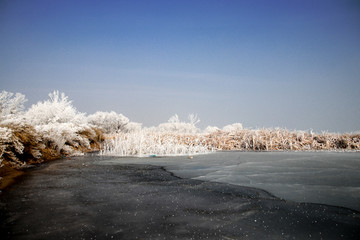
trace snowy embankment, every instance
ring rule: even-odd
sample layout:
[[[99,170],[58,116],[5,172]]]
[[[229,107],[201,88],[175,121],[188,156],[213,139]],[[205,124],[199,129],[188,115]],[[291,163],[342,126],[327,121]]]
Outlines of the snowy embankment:
[[[114,112],[100,112],[90,115],[78,112],[66,95],[55,91],[49,94],[49,99],[34,105],[26,111],[24,107],[25,96],[19,93],[14,94],[3,91],[0,95],[0,166],[6,165],[16,167],[62,157],[81,154],[88,151],[99,150],[101,155],[128,156],[165,156],[202,154],[220,150],[248,150],[253,151],[296,150],[302,151],[315,150],[360,150],[360,134],[344,134],[326,133],[316,134],[310,131],[289,131],[285,129],[244,129],[240,123],[229,125],[221,129],[209,126],[203,131],[195,126],[199,121],[196,115],[190,114],[187,122],[180,121],[177,115],[172,116],[167,122],[151,128],[143,128],[140,123],[130,122],[128,118]]]
[[[100,143],[102,140],[102,130],[94,125],[88,124],[85,114],[79,112],[73,107],[71,102],[65,95],[55,91],[49,95],[50,99],[33,105],[29,110],[24,111],[25,96],[19,93],[14,94],[3,91],[0,95],[0,162],[1,166],[20,167],[30,164],[58,158],[65,156],[78,154],[100,148]]]

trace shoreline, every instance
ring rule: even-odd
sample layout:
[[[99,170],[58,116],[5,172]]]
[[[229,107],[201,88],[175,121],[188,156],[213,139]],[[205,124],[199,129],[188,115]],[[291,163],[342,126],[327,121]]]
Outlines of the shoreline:
[[[21,170],[16,169],[5,165],[0,168],[0,177],[1,175],[0,184],[0,193],[5,190],[12,185],[16,183],[17,183],[17,178],[18,178],[25,174],[25,172]]]
[[[44,160],[41,162],[33,164],[28,164],[23,167],[11,166],[5,163],[0,168],[0,192],[6,189],[17,182],[17,180],[15,180],[25,174],[27,169],[39,167],[45,163],[64,159],[79,156],[75,155],[73,156],[69,156],[58,158],[53,158]],[[312,152],[316,153],[318,152],[327,153],[325,152],[334,153],[360,153],[360,150],[340,149],[342,150],[254,150],[256,151],[250,150],[218,150],[204,154],[198,154],[203,155],[210,154],[218,152],[245,152],[252,153],[250,152],[257,153],[273,153],[282,152],[289,153],[294,152],[298,153],[305,152],[311,153]],[[126,157],[138,158],[140,156],[122,156],[102,155],[104,156],[113,157],[117,157],[121,158]],[[85,155],[100,152],[97,150],[90,150],[92,151],[82,153]],[[170,156],[155,156],[158,157],[168,157]],[[170,157],[179,157],[175,155]]]

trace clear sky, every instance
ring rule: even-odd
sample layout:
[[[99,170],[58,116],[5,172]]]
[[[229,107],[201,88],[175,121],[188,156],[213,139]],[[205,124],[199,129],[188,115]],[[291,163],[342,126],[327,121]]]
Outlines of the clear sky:
[[[197,113],[201,120],[200,127],[214,125],[219,127],[239,121],[246,127],[286,127],[290,129],[306,130],[311,128],[317,131],[327,130],[337,132],[360,130],[360,0],[340,0],[202,0],[101,1],[57,0],[0,0],[0,89],[12,92],[21,92],[29,99],[28,106],[40,100],[45,100],[49,91],[58,90],[67,94],[79,111],[89,113],[113,110],[147,126],[157,125],[176,113],[184,120],[189,113]]]

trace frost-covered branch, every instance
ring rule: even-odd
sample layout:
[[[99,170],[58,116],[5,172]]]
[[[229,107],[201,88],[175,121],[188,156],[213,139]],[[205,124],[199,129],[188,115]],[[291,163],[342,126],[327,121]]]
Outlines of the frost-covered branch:
[[[19,93],[14,94],[6,91],[2,91],[0,94],[0,121],[2,121],[8,119],[12,119],[23,113],[24,109],[24,105],[27,100],[23,94]]]
[[[35,125],[43,125],[57,123],[64,123],[85,124],[86,122],[85,114],[78,112],[66,95],[63,93],[60,94],[58,91],[53,91],[55,92],[49,94],[49,99],[31,106],[31,108],[27,111],[25,115],[26,119],[30,124]]]
[[[167,123],[158,124],[157,131],[164,132],[175,132],[179,134],[199,133],[201,131],[196,126],[197,123],[200,122],[199,118],[195,115],[194,114],[190,114],[188,118],[190,122],[181,122],[177,114],[173,115],[175,116],[170,117]]]
[[[153,155],[160,156],[169,156],[192,155],[209,153],[213,151],[212,147],[207,146],[201,135],[187,134],[183,134],[179,135],[178,133],[170,132],[159,132],[153,129],[143,129],[145,130],[124,134],[107,135],[109,136],[105,141],[103,150],[101,152],[102,155],[121,156],[136,156],[140,157]]]

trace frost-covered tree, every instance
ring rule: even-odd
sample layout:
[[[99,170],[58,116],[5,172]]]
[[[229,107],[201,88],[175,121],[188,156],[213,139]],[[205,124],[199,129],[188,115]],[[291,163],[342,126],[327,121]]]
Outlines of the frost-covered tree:
[[[43,125],[57,123],[64,123],[85,124],[86,122],[85,114],[78,112],[76,108],[72,105],[72,101],[69,100],[67,96],[63,93],[60,94],[59,91],[55,91],[49,94],[49,99],[31,106],[31,108],[27,111],[26,116],[27,121],[33,125]]]
[[[11,165],[19,166],[31,161],[37,161],[42,156],[43,144],[41,143],[41,139],[35,129],[24,121],[24,104],[27,100],[23,94],[19,93],[14,94],[3,90],[0,94],[0,161],[3,162],[4,160]]]
[[[97,127],[102,129],[104,132],[110,134],[123,132],[121,133],[127,133],[131,132],[140,131],[141,129],[142,123],[130,122],[128,118],[121,114],[117,114],[117,113],[113,111],[109,112],[103,112],[99,111],[87,117],[88,124],[89,123]]]
[[[158,126],[157,129],[158,131],[163,132],[183,133],[196,133],[200,131],[196,126],[196,124],[200,121],[198,117],[194,114],[190,114],[188,118],[190,122],[181,122],[177,114],[173,115],[175,116],[170,117],[167,123],[163,123]]]
[[[0,94],[0,121],[9,120],[13,120],[17,118],[23,113],[24,109],[24,104],[27,100],[24,95],[20,93],[16,93],[16,94],[10,92],[4,91],[3,90]]]
[[[194,126],[200,122],[200,120],[196,114],[189,114],[188,117],[189,123]]]
[[[221,130],[217,127],[215,126],[209,126],[205,128],[204,133],[209,134],[209,133],[213,133]]]
[[[57,91],[49,94],[49,99],[43,102],[39,102],[31,107],[25,114],[26,121],[35,127],[35,128],[41,135],[46,144],[51,148],[56,149],[58,153],[65,154],[70,154],[82,148],[89,149],[91,146],[91,142],[97,138],[97,131],[89,125],[86,120],[85,114],[78,112],[66,95]]]
[[[133,122],[129,122],[129,123],[125,125],[123,130],[122,131],[126,133],[138,132],[139,131],[142,129],[142,125],[141,123]]]
[[[129,123],[129,119],[123,115],[121,114],[117,114],[117,113],[113,111],[109,112],[105,112],[99,111],[87,117],[87,119],[88,123],[92,124],[104,130],[105,133],[116,133],[121,132],[125,130],[125,126]]]

